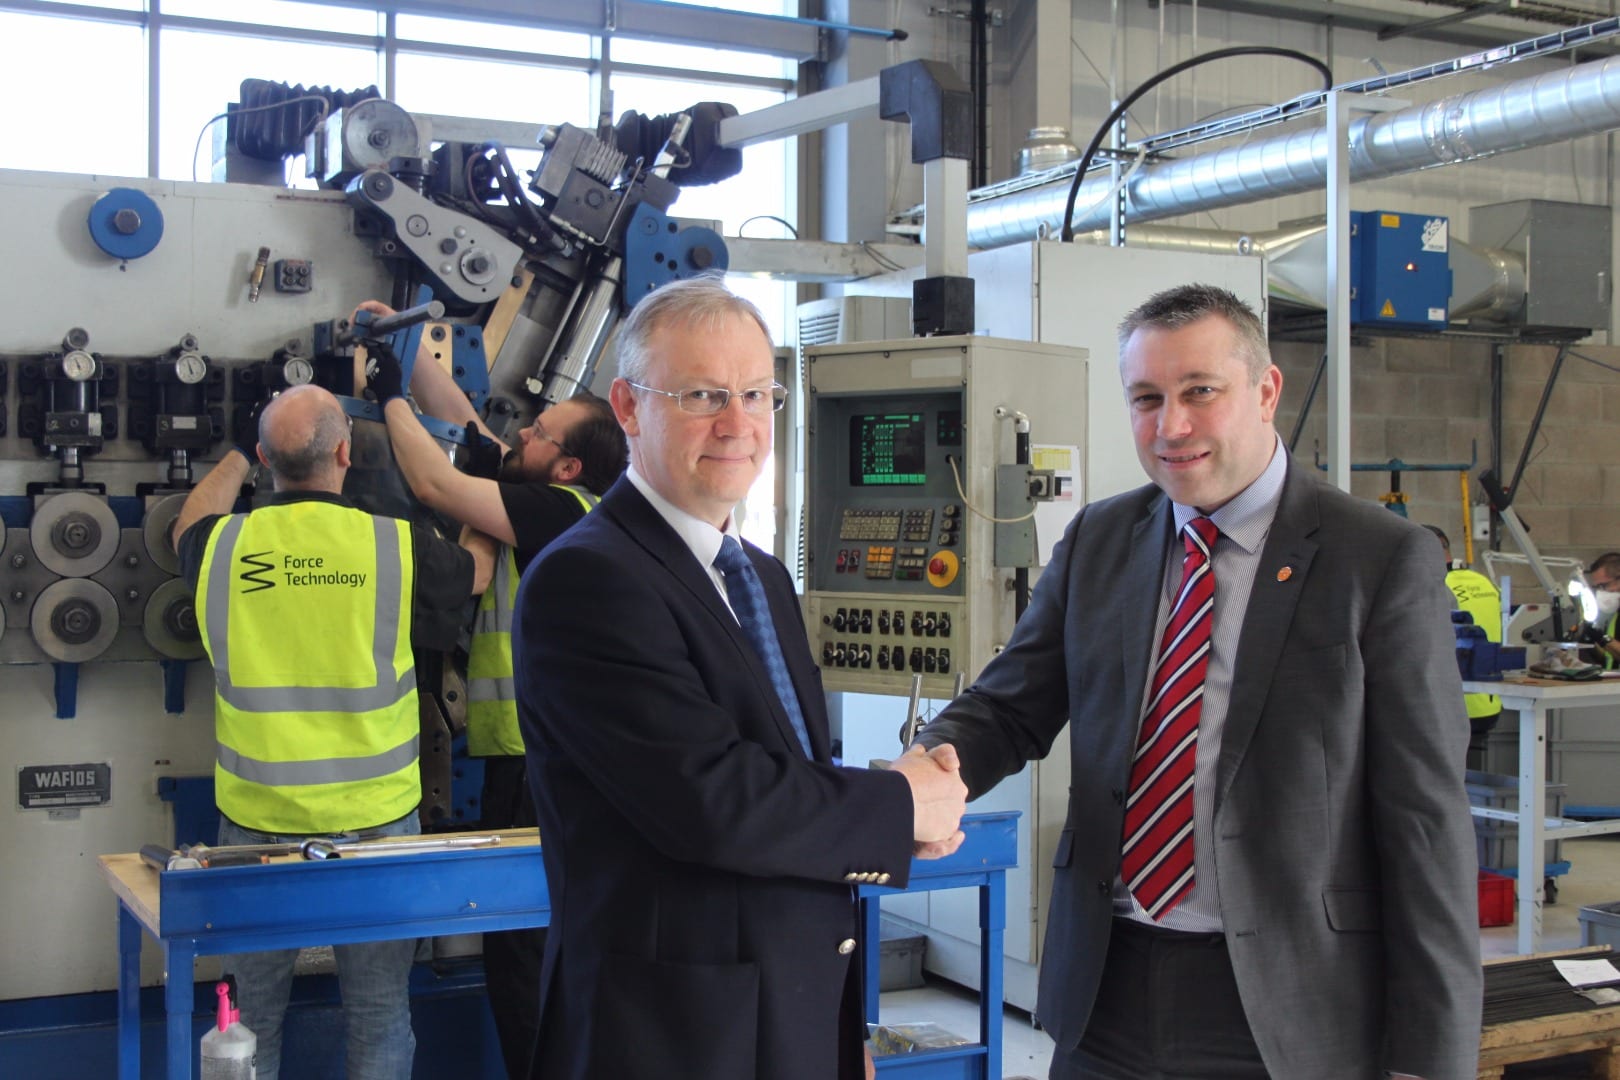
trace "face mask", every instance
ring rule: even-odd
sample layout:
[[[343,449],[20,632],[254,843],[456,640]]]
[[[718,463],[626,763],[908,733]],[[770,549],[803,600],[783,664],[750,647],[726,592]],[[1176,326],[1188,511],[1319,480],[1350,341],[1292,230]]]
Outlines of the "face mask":
[[[1595,591],[1596,604],[1599,614],[1599,621],[1606,621],[1620,611],[1620,594],[1604,589]]]

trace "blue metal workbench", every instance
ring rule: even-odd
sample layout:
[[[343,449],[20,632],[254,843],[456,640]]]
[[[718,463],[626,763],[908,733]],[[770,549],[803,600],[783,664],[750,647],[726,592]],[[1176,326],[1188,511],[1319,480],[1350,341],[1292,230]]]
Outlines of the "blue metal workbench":
[[[549,898],[535,830],[509,830],[501,846],[310,862],[290,858],[264,865],[157,872],[134,854],[101,855],[99,864],[119,900],[118,1080],[140,1080],[139,984],[142,931],[154,936],[164,956],[167,1078],[185,1080],[192,1075],[194,986],[191,976],[196,956],[366,941],[472,933],[545,925],[549,920]],[[1016,864],[1017,812],[967,815],[963,822],[966,840],[948,859],[914,862],[908,892],[973,886],[980,890],[981,962],[980,1044],[878,1058],[880,1072],[937,1080],[1000,1080],[1003,934],[1005,923],[1005,871]],[[868,1021],[878,1019],[879,897],[903,890],[867,884],[860,889],[864,928]]]
[[[98,863],[119,899],[118,1080],[140,1080],[139,980],[142,930],[153,935],[162,950],[166,974],[167,1078],[184,1080],[192,1075],[193,960],[198,956],[380,940],[485,932],[545,925],[549,920],[549,899],[536,831],[509,830],[500,846],[309,862],[293,859],[252,866],[156,872],[135,854],[101,855]]]
[[[879,1022],[880,913],[878,900],[884,895],[965,887],[979,889],[980,961],[980,1028],[978,1044],[879,1057],[875,1061],[880,1074],[932,1080],[1000,1080],[1002,1073],[1003,953],[1005,922],[1005,872],[1017,864],[1017,811],[965,815],[962,825],[967,838],[955,854],[941,860],[913,861],[909,885],[904,890],[874,885],[860,886],[863,927],[863,959],[865,966],[865,1013],[868,1023]]]

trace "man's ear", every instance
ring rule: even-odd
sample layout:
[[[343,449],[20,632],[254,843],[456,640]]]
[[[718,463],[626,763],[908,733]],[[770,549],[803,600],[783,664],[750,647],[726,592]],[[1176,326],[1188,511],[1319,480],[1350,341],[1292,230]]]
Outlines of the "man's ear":
[[[583,470],[583,461],[579,458],[568,454],[559,458],[554,464],[552,470],[552,482],[556,483],[567,484],[571,483],[579,477]]]
[[[635,437],[639,435],[639,424],[636,415],[637,402],[633,389],[625,379],[617,377],[611,385],[609,399],[616,418],[627,437]]]

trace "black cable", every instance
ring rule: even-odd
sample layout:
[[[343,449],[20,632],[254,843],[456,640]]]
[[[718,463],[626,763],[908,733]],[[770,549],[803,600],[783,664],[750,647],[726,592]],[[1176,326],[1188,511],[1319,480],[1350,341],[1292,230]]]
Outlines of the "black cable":
[[[1324,77],[1324,91],[1332,88],[1332,72],[1321,61],[1295,50],[1266,46],[1242,46],[1217,50],[1192,57],[1158,73],[1135,89],[1116,106],[1098,129],[1080,160],[1067,197],[1060,236],[1063,242],[1073,242],[1072,220],[1080,187],[1093,158],[1115,123],[1124,112],[1151,89],[1181,72],[1211,61],[1243,55],[1273,55],[1298,60],[1317,69]]]

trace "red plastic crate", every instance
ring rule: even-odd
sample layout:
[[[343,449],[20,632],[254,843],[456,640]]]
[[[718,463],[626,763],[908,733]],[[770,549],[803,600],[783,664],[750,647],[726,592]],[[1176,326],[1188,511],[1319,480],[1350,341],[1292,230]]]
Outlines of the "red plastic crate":
[[[1515,919],[1515,880],[1509,877],[1480,869],[1478,876],[1478,895],[1479,927],[1510,926]]]

